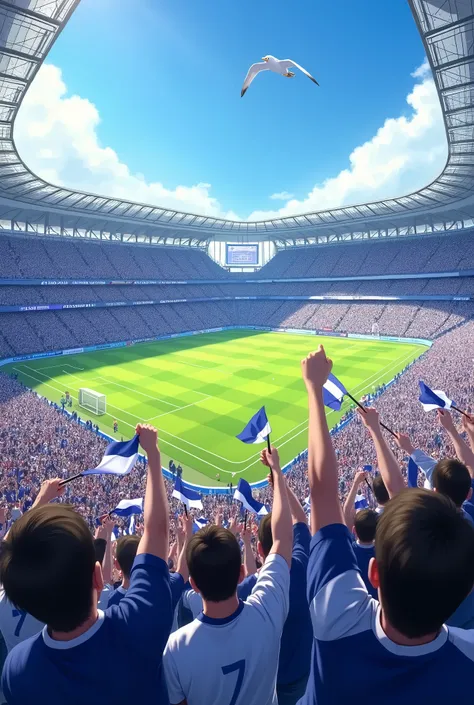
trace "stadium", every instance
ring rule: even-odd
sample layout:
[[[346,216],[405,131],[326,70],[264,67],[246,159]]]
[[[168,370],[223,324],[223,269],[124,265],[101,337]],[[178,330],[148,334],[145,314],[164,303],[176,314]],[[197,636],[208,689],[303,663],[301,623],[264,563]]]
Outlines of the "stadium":
[[[396,436],[408,433],[414,448],[423,449],[436,461],[456,455],[469,469],[469,458],[447,431],[445,435],[418,402],[418,381],[441,388],[468,420],[473,409],[474,259],[474,0],[408,0],[433,76],[445,126],[448,155],[444,169],[434,181],[415,192],[395,198],[262,221],[227,220],[72,190],[41,179],[24,162],[14,140],[15,121],[25,96],[58,36],[65,31],[80,0],[0,0],[0,491],[4,534],[31,507],[43,480],[77,478],[65,486],[65,498],[92,528],[125,498],[144,497],[147,473],[144,449],[134,472],[122,478],[80,476],[83,471],[97,466],[108,443],[133,438],[137,424],[156,425],[170,513],[170,543],[178,542],[179,495],[171,495],[178,476],[185,491],[198,492],[206,523],[219,514],[225,527],[233,520],[233,492],[241,479],[249,482],[258,504],[271,505],[272,488],[259,458],[262,446],[242,444],[237,436],[260,408],[264,406],[288,484],[301,506],[313,491],[308,475],[309,430],[308,398],[299,363],[321,344],[333,363],[332,371],[349,393],[338,408],[326,408],[325,414],[338,464],[337,484],[341,501],[349,497],[357,470],[379,467],[391,498],[378,447],[364,428],[355,402],[374,407],[395,440],[390,451],[406,479],[409,456]],[[376,509],[375,492],[367,481],[358,506]],[[129,528],[128,515],[114,526],[121,535]],[[231,705],[244,703],[235,690]],[[420,701],[398,690],[407,703]],[[469,608],[469,626],[474,625],[474,608]],[[29,702],[9,695],[7,703]],[[256,521],[251,545],[257,547]],[[213,258],[220,251],[225,262]]]

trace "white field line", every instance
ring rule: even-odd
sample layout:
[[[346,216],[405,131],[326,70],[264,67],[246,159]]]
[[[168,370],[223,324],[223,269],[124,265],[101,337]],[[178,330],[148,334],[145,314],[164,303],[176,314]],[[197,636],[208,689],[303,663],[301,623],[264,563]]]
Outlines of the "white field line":
[[[247,462],[253,458],[257,457],[253,464],[258,461],[259,453],[250,455],[247,459],[239,461],[232,461],[189,441],[163,429],[160,429],[160,436],[164,434],[173,438],[178,439],[183,443],[212,456],[226,463],[240,465]],[[373,384],[383,377],[387,368],[392,368],[398,365],[402,361],[408,360],[412,355],[412,352],[408,356],[404,354],[392,362],[387,365],[382,369],[380,374],[376,373],[371,375],[359,385],[352,390],[355,394],[360,389],[366,388],[368,384]],[[300,427],[304,425],[306,426],[288,440],[292,440],[300,433],[306,431],[308,424],[306,420],[294,426],[292,429],[291,429],[272,441],[276,445],[284,445],[287,441],[280,443],[280,441]],[[187,453],[195,457],[192,453]],[[206,462],[204,459],[202,462]]]
[[[57,387],[51,384],[46,382],[40,378],[36,377],[30,373],[25,372],[24,370],[18,367],[13,368],[24,375],[33,379],[41,384],[61,393],[63,392],[63,389]],[[134,429],[137,424],[133,425],[126,421],[116,416],[116,419],[122,423]],[[125,413],[129,413],[122,409],[109,404],[107,404],[107,408],[117,409],[120,412]],[[78,398],[72,394],[71,395],[72,398],[78,400]],[[46,375],[49,379],[53,379]]]
[[[258,458],[241,470],[233,472],[224,469],[220,466],[217,466],[210,462],[190,452],[185,450],[180,446],[178,446],[165,439],[161,438],[161,442],[174,448],[180,452],[216,469],[220,472],[224,472],[233,476],[241,473],[259,462]],[[307,431],[307,420],[301,423],[296,425],[291,431],[287,432],[274,441],[281,447],[295,438],[302,433]],[[240,464],[247,461],[230,461],[214,453],[192,443],[180,437],[160,429],[160,436],[164,433],[190,445],[208,454],[210,454],[228,463],[235,464]],[[412,352],[409,355],[401,357],[385,366],[382,370],[389,368],[394,368],[403,357],[403,362],[412,357]],[[279,443],[280,440],[303,424],[306,426],[282,443]],[[363,389],[375,375],[373,374],[352,390],[355,392],[359,389]],[[63,391],[54,386],[34,377],[25,372],[22,373],[57,391]],[[135,428],[135,426],[117,417],[118,420],[131,428]],[[377,376],[371,383],[372,384],[378,381],[383,375],[383,373]],[[109,405],[117,409],[123,413],[127,413],[122,409]],[[23,365],[36,372],[39,371],[26,365]],[[326,415],[334,413],[331,409]],[[15,367],[18,371],[22,372],[22,370]],[[48,375],[43,375],[51,379]],[[249,460],[254,456],[250,456]]]
[[[166,415],[176,413],[185,409],[196,405],[208,399],[213,398],[212,395],[207,395],[206,398],[197,401],[169,411],[156,415],[145,421],[145,423],[149,423],[155,419],[159,418]]]
[[[108,384],[109,384],[121,387],[135,394],[138,394],[153,400],[154,401],[159,401],[175,408],[179,408],[179,405],[174,404],[165,400],[139,391],[117,382],[108,379],[100,376],[95,378],[95,380],[102,380]]]

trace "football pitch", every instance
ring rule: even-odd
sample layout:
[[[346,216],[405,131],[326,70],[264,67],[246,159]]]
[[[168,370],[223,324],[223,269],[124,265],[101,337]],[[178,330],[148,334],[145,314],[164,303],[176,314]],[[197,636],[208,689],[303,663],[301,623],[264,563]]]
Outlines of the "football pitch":
[[[17,372],[24,384],[58,404],[67,389],[73,398],[73,409],[83,418],[97,422],[101,430],[119,440],[132,438],[137,422],[148,422],[158,427],[163,464],[167,466],[170,458],[184,467],[183,478],[191,482],[211,486],[226,485],[243,477],[252,482],[260,480],[267,474],[258,459],[262,445],[245,445],[236,438],[253,414],[264,404],[272,429],[271,441],[279,448],[282,462],[287,463],[307,447],[307,398],[300,371],[300,359],[322,343],[333,362],[333,371],[357,399],[386,382],[428,349],[424,345],[279,333],[265,333],[252,330],[232,330],[171,339],[107,350],[14,363],[1,369],[6,372]],[[99,417],[78,406],[78,391],[82,386],[106,395],[108,413]],[[340,414],[327,409],[329,425],[334,426],[351,401],[345,402]],[[118,424],[118,434],[113,432],[114,419]]]

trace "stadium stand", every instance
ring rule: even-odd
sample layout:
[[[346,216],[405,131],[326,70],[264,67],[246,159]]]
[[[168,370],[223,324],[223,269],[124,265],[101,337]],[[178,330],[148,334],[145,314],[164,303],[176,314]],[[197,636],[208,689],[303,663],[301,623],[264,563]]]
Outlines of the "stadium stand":
[[[371,334],[375,322],[379,334],[433,339],[432,347],[386,386],[364,401],[365,411],[351,409],[330,437],[323,402],[323,388],[331,367],[322,349],[300,365],[308,396],[308,451],[294,459],[284,481],[276,449],[261,455],[271,481],[252,496],[272,509],[270,518],[241,522],[231,493],[201,497],[208,525],[198,531],[163,474],[155,429],[139,425],[139,442],[149,462],[138,461],[132,473],[122,476],[81,476],[61,488],[60,481],[99,464],[108,443],[97,431],[0,371],[0,623],[1,705],[157,703],[161,705],[313,705],[324,703],[438,704],[469,698],[474,648],[474,511],[473,296],[474,254],[472,42],[474,9],[473,0],[409,0],[429,57],[447,128],[450,155],[443,173],[423,190],[401,198],[258,223],[231,222],[76,192],[41,181],[21,160],[12,138],[16,108],[56,37],[78,4],[78,0],[0,0],[0,227],[0,352],[0,358],[233,325]],[[272,239],[279,252],[260,272],[231,275],[206,256],[206,244],[215,236],[238,240]],[[113,560],[114,539],[132,530],[128,517],[110,521],[109,513],[123,498],[145,497],[145,510],[134,529],[140,541],[131,573],[120,574]],[[438,381],[463,414],[425,413],[414,392],[420,379]],[[373,511],[356,515],[354,490]],[[28,309],[58,304],[84,307],[49,311]],[[290,300],[294,297],[329,296],[330,301]],[[393,432],[384,437],[378,418]],[[377,467],[380,475],[360,470],[366,466]],[[137,301],[167,302],[132,306]]]

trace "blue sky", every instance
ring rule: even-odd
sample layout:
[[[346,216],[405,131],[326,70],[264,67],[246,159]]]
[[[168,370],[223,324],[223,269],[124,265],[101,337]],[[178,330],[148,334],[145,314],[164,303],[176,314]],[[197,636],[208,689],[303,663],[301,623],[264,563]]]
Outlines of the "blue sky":
[[[42,85],[26,104],[17,142],[27,162],[46,177],[79,188],[108,191],[139,200],[163,199],[164,205],[243,218],[285,207],[285,201],[270,198],[275,194],[292,194],[296,203],[290,210],[299,211],[373,197],[400,195],[436,176],[445,159],[443,140],[431,79],[425,70],[417,79],[411,74],[424,61],[424,51],[407,2],[383,2],[379,0],[319,2],[300,0],[292,5],[285,0],[232,2],[209,0],[83,0],[48,57],[50,75],[37,76]],[[357,147],[371,141],[388,119],[398,120],[398,133],[415,113],[429,112],[423,139],[428,135],[434,154],[412,157],[419,139],[402,139],[401,156],[386,181],[387,193],[380,192],[382,178],[363,179],[347,188],[323,185],[350,167],[350,156]],[[248,67],[267,53],[299,62],[320,81],[320,89],[301,74],[291,81],[269,74],[258,76],[242,100],[239,92]],[[116,184],[109,163],[98,167],[98,158],[85,153],[94,139],[102,159],[115,161]],[[81,135],[80,110],[91,123],[89,135]],[[137,190],[124,178],[124,170],[143,183]],[[75,107],[76,117],[57,117]],[[406,99],[416,89],[415,108]],[[43,130],[46,110],[53,113]],[[382,163],[393,162],[392,155],[382,157]],[[417,89],[426,83],[424,94]]]

